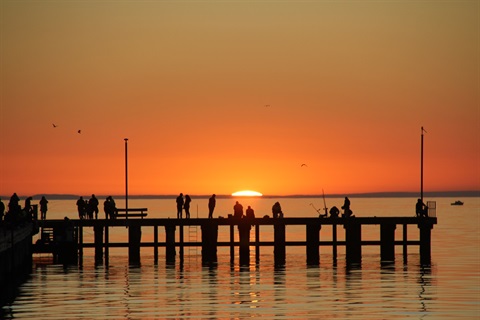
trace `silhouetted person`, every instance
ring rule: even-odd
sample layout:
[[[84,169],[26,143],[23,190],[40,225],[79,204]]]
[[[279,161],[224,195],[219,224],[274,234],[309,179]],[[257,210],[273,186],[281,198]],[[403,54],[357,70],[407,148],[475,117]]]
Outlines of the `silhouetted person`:
[[[345,211],[344,212],[341,216],[347,218],[353,216],[353,212],[350,208],[350,201],[347,196],[346,198],[345,196],[344,204],[341,208]]]
[[[428,217],[428,207],[423,203],[421,199],[418,199],[416,205],[416,216],[419,217]]]
[[[81,220],[85,218],[85,202],[82,196],[81,195],[77,202],[76,202],[79,219]]]
[[[233,208],[234,210],[234,217],[239,219],[243,217],[243,207],[237,200],[236,203]]]
[[[184,202],[183,195],[183,193],[179,193],[181,194],[176,198],[177,210],[177,219],[182,219],[182,214]]]
[[[329,214],[330,212],[330,217],[331,217],[335,218],[339,216],[340,211],[339,210],[336,206],[334,206],[330,209]]]
[[[5,214],[5,205],[1,200],[0,198],[0,221],[2,221]]]
[[[347,196],[346,198],[345,196],[344,205],[343,204],[342,209],[347,210],[351,209],[350,208],[350,201]]]
[[[104,205],[105,219],[115,219],[116,205],[112,197],[110,196],[108,196],[104,202]]]
[[[99,210],[98,208],[99,202],[95,195],[93,193],[92,196],[88,202],[89,208],[88,207],[89,215],[90,219],[93,219],[93,213],[95,213],[95,219],[98,219],[98,214]]]
[[[186,195],[185,198],[184,207],[187,220],[188,219],[190,218],[190,205],[191,199],[189,195]]]
[[[32,197],[27,197],[25,200],[25,204],[24,211],[28,214],[26,215],[30,215],[32,211],[32,207],[31,202],[33,199]]]
[[[277,202],[272,206],[272,210],[273,218],[283,218],[283,214],[280,203],[278,202]]]
[[[85,214],[88,219],[92,220],[94,216],[94,206],[91,200],[91,198],[89,201],[85,200]],[[98,209],[98,206],[97,207]]]
[[[42,197],[39,203],[40,204],[41,220],[46,220],[46,215],[48,208],[47,203],[48,205],[48,200],[44,197],[46,196],[42,196]]]
[[[246,210],[246,218],[255,218],[254,210],[250,207],[252,206],[248,206]]]
[[[110,218],[115,220],[117,212],[116,204],[112,196],[110,196],[108,197],[110,204]]]
[[[244,218],[248,219],[248,220],[252,225],[255,218],[254,210],[250,207],[252,206],[248,206],[246,210],[246,217]]]
[[[209,213],[208,217],[209,219],[213,218],[213,213],[215,208],[216,202],[216,196],[214,193],[209,199],[208,205]]]
[[[8,205],[9,209],[9,213],[10,212],[13,214],[18,213],[20,212],[20,208],[19,203],[20,199],[16,193],[14,193],[11,197]]]

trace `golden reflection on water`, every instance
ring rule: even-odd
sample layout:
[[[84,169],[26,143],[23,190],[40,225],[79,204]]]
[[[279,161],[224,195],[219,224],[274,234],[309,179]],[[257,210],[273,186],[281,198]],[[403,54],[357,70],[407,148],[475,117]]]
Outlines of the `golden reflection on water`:
[[[432,266],[420,266],[417,248],[409,249],[408,261],[404,264],[400,246],[396,248],[396,261],[389,264],[380,264],[378,248],[365,248],[361,265],[349,266],[345,264],[344,251],[340,250],[337,261],[333,261],[331,251],[322,247],[319,267],[306,267],[304,250],[293,248],[287,251],[287,266],[274,268],[272,248],[262,248],[260,264],[255,264],[254,249],[251,250],[251,266],[239,267],[237,261],[231,266],[227,248],[219,251],[219,262],[217,267],[203,267],[198,256],[185,256],[184,265],[165,265],[162,255],[155,266],[151,250],[142,249],[142,265],[130,268],[124,251],[112,249],[108,266],[95,266],[92,250],[86,250],[83,265],[66,267],[48,264],[48,259],[38,260],[30,279],[21,288],[20,294],[12,305],[4,307],[4,318],[27,319],[94,319],[237,318],[258,317],[274,319],[437,319],[478,318],[480,307],[478,291],[480,284],[480,258],[478,253],[480,201],[472,207],[450,208],[451,198],[436,202],[439,221],[432,232]],[[402,208],[408,204],[405,199],[397,200]],[[413,228],[408,233],[414,235],[419,232]],[[457,210],[463,210],[460,219]],[[377,201],[372,206],[378,209]],[[366,238],[370,231],[365,231]]]

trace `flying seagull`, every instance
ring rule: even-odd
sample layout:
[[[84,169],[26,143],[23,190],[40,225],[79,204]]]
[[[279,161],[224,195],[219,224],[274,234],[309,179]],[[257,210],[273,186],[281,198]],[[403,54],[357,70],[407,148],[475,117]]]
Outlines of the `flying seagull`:
[[[56,124],[52,124],[55,129],[57,126]]]
[[[80,134],[81,134],[81,130],[76,131]]]
[[[300,166],[303,167],[303,166],[307,167],[307,165],[305,163]]]

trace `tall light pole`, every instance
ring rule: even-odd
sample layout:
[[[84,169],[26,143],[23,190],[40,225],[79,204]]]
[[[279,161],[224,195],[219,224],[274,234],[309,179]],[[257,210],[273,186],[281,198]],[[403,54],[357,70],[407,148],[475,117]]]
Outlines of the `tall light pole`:
[[[420,195],[422,203],[423,203],[423,153],[424,135],[424,131],[426,134],[426,129],[425,131],[422,125],[421,130],[421,179],[420,183],[421,191],[421,195]]]
[[[125,201],[126,219],[128,219],[128,138],[126,138],[124,139],[125,143]]]

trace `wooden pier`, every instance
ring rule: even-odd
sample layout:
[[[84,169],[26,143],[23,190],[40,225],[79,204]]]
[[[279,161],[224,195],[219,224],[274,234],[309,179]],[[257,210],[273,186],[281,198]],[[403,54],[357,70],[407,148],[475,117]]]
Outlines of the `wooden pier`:
[[[62,235],[63,245],[53,240],[50,246],[43,244],[34,246],[34,252],[53,252],[60,260],[76,262],[77,255],[82,260],[84,248],[95,248],[95,261],[102,264],[104,259],[108,261],[109,248],[122,247],[128,248],[129,260],[131,264],[140,264],[140,247],[153,248],[154,262],[158,264],[159,248],[164,248],[166,263],[175,263],[177,251],[182,262],[185,248],[201,247],[202,264],[217,263],[217,247],[230,247],[231,264],[235,262],[235,248],[238,247],[240,265],[250,265],[250,249],[254,246],[256,262],[260,261],[260,247],[273,247],[275,265],[284,265],[286,261],[286,246],[305,247],[307,265],[320,265],[320,251],[324,251],[323,247],[330,247],[334,260],[337,260],[337,247],[344,246],[347,263],[361,263],[363,246],[379,246],[381,261],[395,261],[395,247],[402,247],[403,259],[407,261],[408,247],[416,245],[419,249],[421,264],[429,264],[431,259],[431,231],[437,222],[437,217],[422,218],[412,217],[364,217],[342,218],[272,218],[236,219],[231,217],[211,219],[133,219],[93,220],[52,220],[38,221],[41,230],[53,230],[54,234]],[[286,230],[287,226],[305,226],[305,241],[286,241]],[[110,227],[128,228],[128,242],[110,242],[109,230]],[[380,238],[376,240],[362,240],[362,226],[379,225]],[[200,229],[202,238],[198,241],[185,241],[185,228],[194,226]],[[261,241],[261,229],[265,226],[273,226],[273,241]],[[408,240],[407,225],[417,225],[419,232],[417,240]],[[142,229],[153,228],[153,241],[148,242],[142,241]],[[229,241],[218,241],[219,228],[229,228]],[[87,227],[94,230],[93,242],[84,242],[84,231]],[[325,239],[321,235],[326,228],[331,228],[331,238]],[[398,225],[402,231],[402,240],[396,240],[395,234]],[[344,240],[338,240],[338,233],[343,229],[345,234]],[[164,229],[164,240],[159,239],[159,227]],[[254,239],[250,238],[254,227]],[[179,232],[177,241],[176,232]]]
[[[4,305],[15,297],[17,288],[27,277],[31,270],[32,264],[32,237],[36,230],[32,222],[27,222],[16,225],[7,225],[0,222],[0,307]]]

